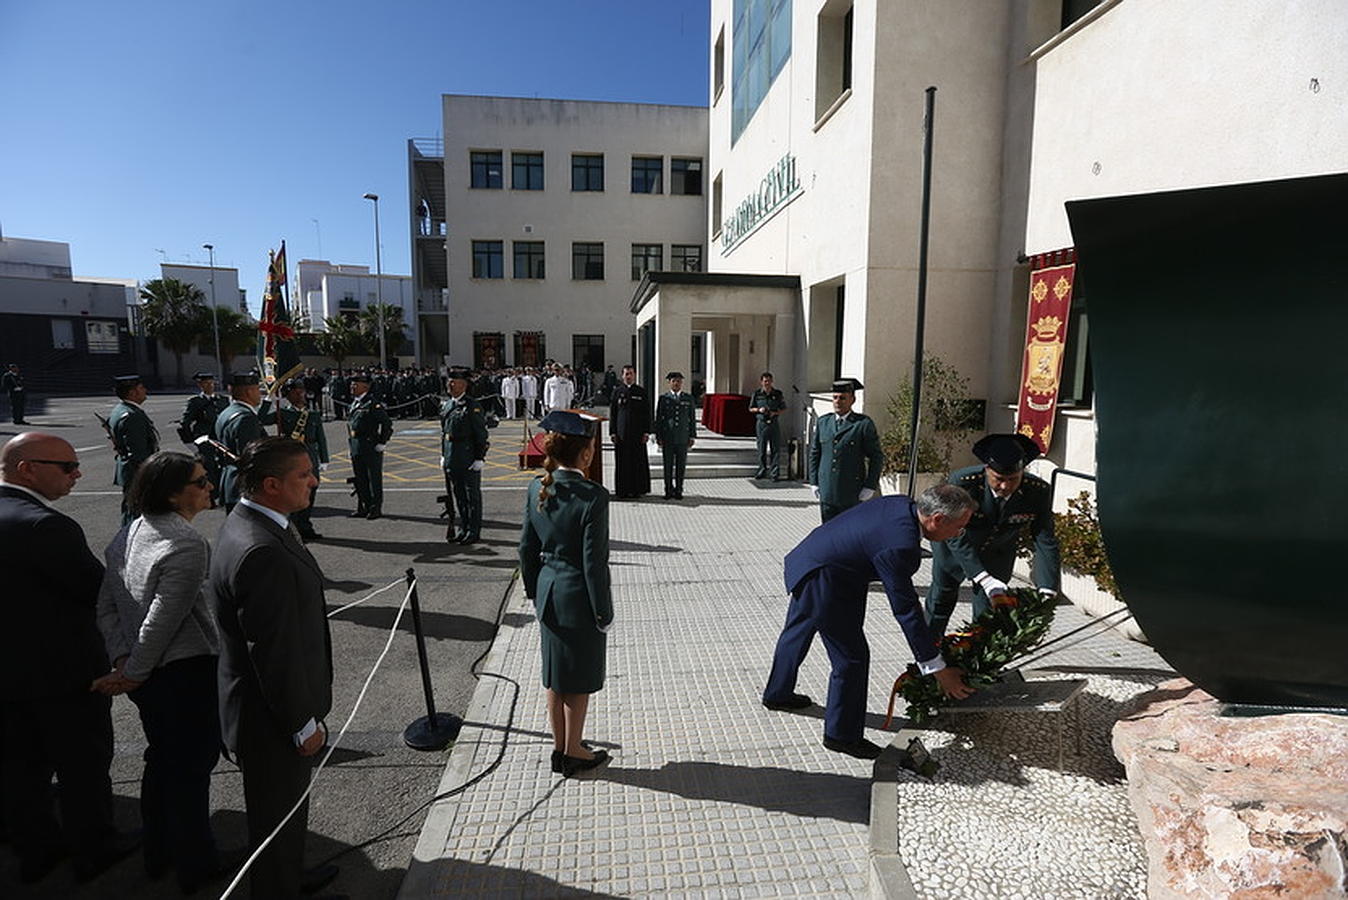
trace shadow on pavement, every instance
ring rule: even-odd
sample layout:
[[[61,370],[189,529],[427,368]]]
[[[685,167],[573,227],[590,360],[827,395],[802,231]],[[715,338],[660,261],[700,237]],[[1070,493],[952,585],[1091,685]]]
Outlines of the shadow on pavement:
[[[685,548],[666,545],[656,545],[620,540],[611,540],[610,545],[610,551],[617,552],[642,552],[675,553],[685,552]]]
[[[532,872],[450,858],[444,858],[431,863],[424,863],[413,860],[408,879],[416,879],[425,884],[452,885],[452,889],[446,893],[464,896],[574,898],[615,898],[615,895],[576,888]]]
[[[491,641],[495,628],[494,623],[477,618],[423,609],[421,613],[423,632],[427,638],[482,642]],[[350,622],[354,624],[386,631],[391,628],[398,611],[395,607],[360,606],[344,611],[332,620]],[[410,633],[414,631],[411,615],[405,614],[399,624],[399,631]]]

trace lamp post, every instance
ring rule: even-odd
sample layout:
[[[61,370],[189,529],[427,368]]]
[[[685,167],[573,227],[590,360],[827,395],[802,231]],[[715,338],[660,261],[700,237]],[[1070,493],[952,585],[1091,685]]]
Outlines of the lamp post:
[[[223,370],[223,366],[218,325],[218,310],[216,298],[214,279],[214,269],[213,244],[206,243],[201,246],[208,250],[209,256],[210,274],[209,281],[211,294],[212,318],[215,348],[215,354],[217,362],[217,377],[223,380],[226,374]]]
[[[373,202],[375,230],[377,307],[378,332],[379,340],[380,368],[385,367],[387,362],[385,342],[384,314],[382,300],[382,268],[381,263],[378,195],[373,193],[364,193],[363,198]]]

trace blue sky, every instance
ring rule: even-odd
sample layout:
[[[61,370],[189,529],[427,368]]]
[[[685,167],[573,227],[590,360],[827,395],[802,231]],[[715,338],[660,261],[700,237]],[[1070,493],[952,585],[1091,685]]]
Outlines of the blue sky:
[[[291,264],[309,256],[374,267],[373,213],[364,192],[379,194],[384,271],[409,274],[406,139],[441,135],[440,95],[454,93],[701,105],[707,103],[708,0],[383,0],[163,2],[159,0],[0,0],[0,226],[5,236],[69,242],[75,276],[157,278],[160,261],[207,263],[203,242],[216,245],[216,265],[237,267],[254,310],[261,300],[268,250],[286,238]]]

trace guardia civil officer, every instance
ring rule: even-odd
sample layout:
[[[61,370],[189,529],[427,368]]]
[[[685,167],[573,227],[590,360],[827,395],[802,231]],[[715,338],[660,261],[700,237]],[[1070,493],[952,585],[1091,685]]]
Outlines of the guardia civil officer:
[[[226,457],[222,462],[220,476],[220,494],[226,513],[231,512],[243,493],[238,481],[237,460],[249,443],[267,435],[262,417],[270,411],[270,405],[261,396],[260,377],[256,370],[244,373],[233,373],[230,377],[231,402],[220,413],[215,422],[215,432],[218,440],[234,458]]]
[[[954,610],[961,584],[967,579],[974,581],[973,618],[987,610],[990,597],[1007,591],[1007,582],[1011,577],[1020,531],[1028,527],[1034,543],[1033,581],[1042,593],[1056,594],[1060,588],[1059,548],[1055,537],[1050,484],[1024,470],[1026,465],[1041,454],[1035,441],[1021,434],[991,434],[977,441],[971,450],[984,464],[953,471],[947,480],[969,492],[977,505],[964,534],[933,547],[932,579],[926,606],[928,619],[934,638],[943,635]]]
[[[314,530],[311,520],[311,514],[316,496],[319,473],[329,464],[329,451],[322,423],[321,407],[310,404],[308,379],[295,378],[288,382],[283,389],[283,402],[279,411],[280,423],[280,435],[304,443],[309,454],[315,483],[310,490],[308,507],[293,513],[290,518],[304,541],[319,540],[322,536]]]
[[[451,533],[447,530],[447,540],[461,544],[470,544],[480,540],[482,517],[481,475],[488,446],[486,417],[481,402],[468,396],[470,372],[465,368],[455,367],[450,369],[448,377],[450,397],[442,406],[440,413],[442,432],[442,463],[445,475],[448,519]],[[457,519],[458,529],[453,531]]]
[[[383,488],[382,483],[383,454],[393,433],[392,421],[383,403],[371,396],[371,377],[367,374],[358,374],[351,377],[351,387],[354,399],[349,411],[348,426],[349,448],[357,497],[357,508],[349,517],[375,519],[382,515]]]
[[[135,474],[141,463],[160,448],[158,433],[142,405],[149,395],[139,375],[125,375],[114,378],[118,400],[109,414],[107,426],[112,439],[116,456],[114,483],[121,486],[123,491],[122,514],[122,526],[136,517],[131,511],[126,498]]]
[[[779,417],[786,408],[786,402],[782,391],[774,387],[772,372],[763,372],[760,379],[760,387],[752,394],[748,410],[756,416],[756,439],[759,462],[754,479],[770,478],[774,482],[779,480],[780,474],[779,464],[780,434]]]
[[[218,441],[215,424],[220,414],[230,403],[230,397],[216,393],[214,372],[195,372],[194,379],[199,389],[199,393],[189,398],[186,404],[177,429],[180,439],[186,444],[193,444],[198,437],[206,436]],[[219,502],[220,463],[215,450],[209,444],[195,449],[212,484],[212,504]]]
[[[349,375],[344,375],[338,368],[329,383],[333,403],[334,417],[339,420],[346,418],[351,398],[351,392]]]
[[[666,374],[670,390],[659,397],[653,431],[662,452],[663,461],[664,499],[683,499],[683,487],[688,451],[694,445],[696,432],[694,400],[691,395],[682,391],[684,377],[681,372],[673,371]]]
[[[872,418],[853,410],[856,391],[865,388],[857,379],[847,378],[833,382],[833,412],[820,417],[810,449],[808,479],[815,497],[820,500],[821,521],[826,522],[843,511],[878,494],[883,458],[878,432]]]
[[[19,365],[10,363],[6,372],[0,375],[0,391],[5,391],[8,395],[13,424],[29,424],[25,421],[26,401],[25,389]]]

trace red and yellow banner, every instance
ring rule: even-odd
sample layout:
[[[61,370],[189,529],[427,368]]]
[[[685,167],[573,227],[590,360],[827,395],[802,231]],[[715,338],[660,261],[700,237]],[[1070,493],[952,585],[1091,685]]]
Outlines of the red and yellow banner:
[[[1043,453],[1047,453],[1051,443],[1064,358],[1075,268],[1075,262],[1032,269],[1029,294],[1026,339],[1020,388],[1017,430],[1037,443]],[[1046,255],[1050,259],[1073,259],[1074,255],[1067,253]],[[1044,256],[1034,260],[1042,264]]]

